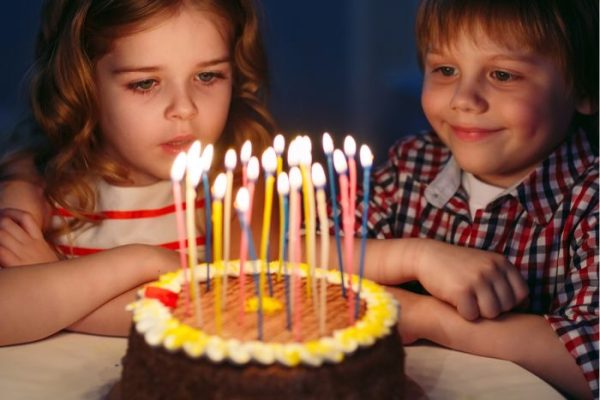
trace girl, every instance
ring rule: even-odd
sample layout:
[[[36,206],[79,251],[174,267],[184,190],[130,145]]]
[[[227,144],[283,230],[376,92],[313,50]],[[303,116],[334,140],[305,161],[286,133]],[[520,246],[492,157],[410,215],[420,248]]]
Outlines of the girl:
[[[258,149],[269,141],[273,124],[261,98],[267,69],[252,0],[120,0],[62,0],[46,2],[38,43],[31,98],[33,114],[45,139],[36,146],[13,153],[3,166],[5,182],[0,197],[0,266],[1,315],[0,344],[19,343],[43,338],[62,329],[101,334],[126,335],[130,318],[124,310],[138,286],[179,265],[177,253],[164,249],[177,242],[169,177],[172,160],[195,140],[215,144],[215,159],[221,160],[225,150],[250,138]]]

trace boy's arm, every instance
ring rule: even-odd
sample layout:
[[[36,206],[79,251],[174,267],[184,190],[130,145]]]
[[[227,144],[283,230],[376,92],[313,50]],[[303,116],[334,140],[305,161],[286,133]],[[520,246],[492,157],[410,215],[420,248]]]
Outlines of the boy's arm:
[[[160,274],[178,267],[178,255],[174,252],[151,246],[139,245],[128,245],[79,258],[43,264],[25,266],[0,270],[0,291],[2,298],[0,305],[0,313],[3,319],[0,325],[0,345],[20,343],[41,339],[73,324],[111,300],[134,288],[157,278]]]
[[[518,270],[501,255],[491,252],[457,246],[430,239],[412,238],[401,239],[369,240],[366,247],[365,264],[365,277],[383,284],[395,285],[417,279],[427,291],[437,298],[453,305],[464,319],[472,320],[479,317],[492,318],[515,307],[527,297],[528,289]],[[358,245],[356,245],[355,260],[358,260]]]
[[[399,326],[404,342],[408,343],[420,338],[425,339],[456,350],[479,355],[511,361],[525,368],[548,382],[563,392],[578,398],[591,398],[591,392],[581,371],[574,359],[564,347],[544,317],[530,314],[506,313],[494,320],[482,319],[471,321],[463,319],[454,308],[434,297],[415,294],[398,288],[388,288],[398,300],[402,308]]]

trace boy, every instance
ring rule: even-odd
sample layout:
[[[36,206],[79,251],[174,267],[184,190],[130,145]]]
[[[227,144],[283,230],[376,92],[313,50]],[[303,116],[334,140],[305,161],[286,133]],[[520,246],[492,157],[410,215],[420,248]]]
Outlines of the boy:
[[[580,123],[587,117],[596,122],[592,137],[597,137],[598,73],[598,1],[551,0],[521,1],[465,0],[423,0],[417,18],[417,42],[423,74],[422,107],[435,133],[403,140],[391,148],[389,161],[372,175],[373,190],[369,207],[369,233],[372,237],[398,240],[370,241],[367,250],[367,276],[382,283],[394,285],[416,279],[433,296],[426,296],[391,287],[403,307],[400,325],[404,342],[426,339],[457,350],[513,361],[543,378],[569,396],[598,398],[598,169],[597,146],[592,146]]]

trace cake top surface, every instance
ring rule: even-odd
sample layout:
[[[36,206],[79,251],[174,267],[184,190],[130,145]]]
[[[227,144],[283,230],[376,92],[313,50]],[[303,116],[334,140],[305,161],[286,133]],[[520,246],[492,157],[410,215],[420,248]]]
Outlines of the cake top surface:
[[[263,340],[257,340],[256,329],[257,325],[255,313],[238,313],[239,295],[231,294],[240,284],[239,262],[231,262],[228,266],[227,274],[229,285],[222,313],[217,324],[210,310],[215,308],[216,297],[209,292],[200,295],[200,299],[205,298],[200,312],[191,317],[186,312],[180,295],[185,278],[182,270],[166,274],[139,292],[138,300],[127,307],[133,312],[135,328],[151,346],[161,346],[171,352],[182,351],[192,358],[205,357],[216,363],[228,361],[240,365],[252,362],[265,365],[278,363],[291,367],[298,365],[319,366],[325,363],[338,363],[361,347],[369,347],[378,339],[390,334],[398,319],[398,306],[394,298],[380,286],[369,280],[353,276],[352,282],[354,293],[360,288],[360,312],[357,319],[351,324],[348,317],[347,302],[341,295],[341,278],[337,271],[316,270],[313,275],[318,284],[325,283],[326,293],[325,311],[320,307],[305,307],[303,314],[300,338],[292,334],[290,314],[286,307],[286,294],[292,285],[287,285],[290,275],[284,273],[280,280],[272,272],[273,281],[279,281],[272,298],[266,296],[262,298],[264,329]],[[206,281],[207,275],[214,284],[214,268],[208,268],[206,264],[200,264],[186,276],[200,283]],[[304,288],[309,285],[306,279],[306,265],[297,270],[305,284],[300,291],[304,297]],[[253,290],[250,271],[245,273],[246,292]],[[318,312],[327,313],[326,323],[319,325]],[[270,304],[275,310],[268,313],[266,300],[273,300]],[[276,271],[278,263],[272,262],[268,271]],[[160,292],[161,296],[156,296],[156,289]]]

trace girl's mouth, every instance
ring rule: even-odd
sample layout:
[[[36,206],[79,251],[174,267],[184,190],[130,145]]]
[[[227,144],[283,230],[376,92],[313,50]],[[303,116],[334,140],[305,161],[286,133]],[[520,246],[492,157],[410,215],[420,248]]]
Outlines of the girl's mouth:
[[[160,146],[163,150],[167,152],[167,153],[176,154],[183,151],[184,152],[188,150],[188,149],[196,138],[191,136],[180,136],[166,142],[163,142]]]

